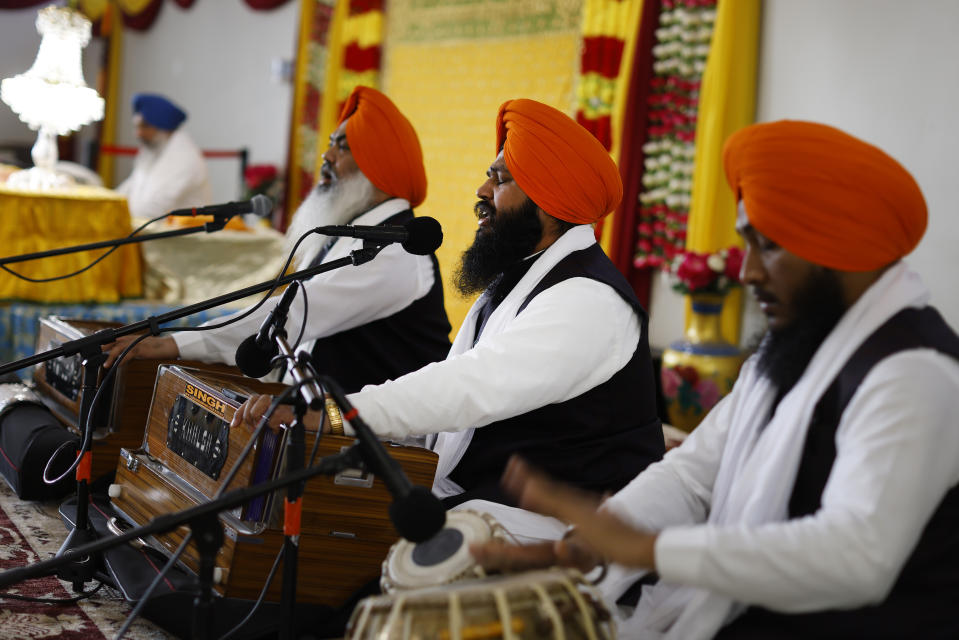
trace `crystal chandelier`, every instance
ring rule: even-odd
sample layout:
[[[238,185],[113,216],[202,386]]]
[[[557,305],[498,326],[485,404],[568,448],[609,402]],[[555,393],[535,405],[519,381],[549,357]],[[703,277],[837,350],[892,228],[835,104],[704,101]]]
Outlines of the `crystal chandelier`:
[[[81,66],[81,50],[88,44],[91,34],[91,22],[78,12],[70,8],[50,6],[38,12],[36,27],[42,38],[36,59],[29,71],[3,80],[0,84],[0,98],[33,130],[38,130],[38,136],[31,153],[35,168],[17,172],[8,177],[7,185],[15,188],[44,189],[65,186],[70,183],[69,178],[55,171],[58,154],[56,137],[77,130],[83,125],[103,119],[104,101],[96,92],[85,84]]]

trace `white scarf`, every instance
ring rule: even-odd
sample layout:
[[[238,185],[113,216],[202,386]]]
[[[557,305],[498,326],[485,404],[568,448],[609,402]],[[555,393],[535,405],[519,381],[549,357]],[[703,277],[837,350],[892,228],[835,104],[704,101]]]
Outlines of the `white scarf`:
[[[901,262],[890,268],[845,314],[817,351],[800,380],[782,400],[767,425],[766,420],[776,390],[750,366],[742,372],[748,393],[741,394],[714,487],[714,499],[708,520],[708,524],[753,526],[787,520],[788,504],[812,412],[823,393],[862,342],[887,320],[904,308],[925,306],[929,296],[917,273]],[[644,593],[636,612],[624,627],[622,637],[659,637],[681,640],[711,638],[727,622],[742,612],[745,607],[727,596],[695,587],[661,584]]]
[[[521,305],[539,282],[557,263],[571,253],[588,247],[595,243],[594,231],[590,225],[580,225],[567,231],[541,254],[520,281],[488,317],[477,345],[505,331],[518,312]],[[472,439],[474,428],[459,431],[439,433],[431,447],[439,456],[433,489],[434,493],[442,498],[462,493],[463,489],[448,477],[461,459]],[[448,357],[456,356],[472,348],[477,314],[484,305],[489,294],[488,289],[474,303],[463,322],[450,349]]]

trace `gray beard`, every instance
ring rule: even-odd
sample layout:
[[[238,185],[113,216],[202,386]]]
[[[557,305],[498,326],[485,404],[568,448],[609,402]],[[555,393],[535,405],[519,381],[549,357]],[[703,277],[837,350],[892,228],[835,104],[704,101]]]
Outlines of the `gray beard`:
[[[316,227],[323,226],[348,224],[362,213],[369,209],[373,193],[373,185],[365,175],[359,172],[352,176],[338,181],[329,190],[319,191],[314,188],[295,213],[285,235],[284,251],[288,254],[301,236]],[[299,268],[307,267],[327,241],[329,237],[313,232],[305,238],[297,250],[294,263]]]

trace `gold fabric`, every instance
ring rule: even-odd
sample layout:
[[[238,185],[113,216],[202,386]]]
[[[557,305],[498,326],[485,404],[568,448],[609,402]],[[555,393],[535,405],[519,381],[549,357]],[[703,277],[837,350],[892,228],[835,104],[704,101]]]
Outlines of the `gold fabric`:
[[[735,231],[736,203],[734,195],[726,183],[722,163],[722,145],[731,133],[751,123],[754,118],[758,53],[760,6],[759,0],[745,0],[738,2],[719,2],[717,16],[700,95],[696,137],[695,166],[686,247],[690,251],[709,252],[733,245],[741,246],[741,241]],[[722,334],[729,342],[738,343],[742,303],[739,290],[734,290],[727,299],[722,312]],[[686,325],[692,320],[691,304],[687,298]]]
[[[0,256],[7,257],[118,238],[128,235],[132,229],[126,200],[112,191],[93,187],[78,187],[62,192],[33,192],[7,189],[0,185]],[[142,292],[141,258],[139,245],[133,244],[120,247],[112,254],[85,272],[67,279],[44,283],[33,283],[20,279],[0,270],[0,299],[15,299],[43,303],[116,302],[122,298],[139,297]],[[33,278],[47,278],[72,272],[85,266],[104,253],[106,249],[88,251],[6,265],[9,269]]]

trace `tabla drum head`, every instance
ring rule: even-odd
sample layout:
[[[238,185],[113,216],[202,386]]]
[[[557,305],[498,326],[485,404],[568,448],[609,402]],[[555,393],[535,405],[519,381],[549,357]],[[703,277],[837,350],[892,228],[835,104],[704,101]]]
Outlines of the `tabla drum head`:
[[[483,577],[486,573],[476,563],[469,551],[469,544],[484,542],[494,539],[507,539],[506,530],[489,514],[465,510],[448,512],[446,524],[440,532],[427,541],[416,544],[404,539],[394,544],[384,562],[381,586],[386,593],[401,589],[410,589],[450,583],[465,578]]]

